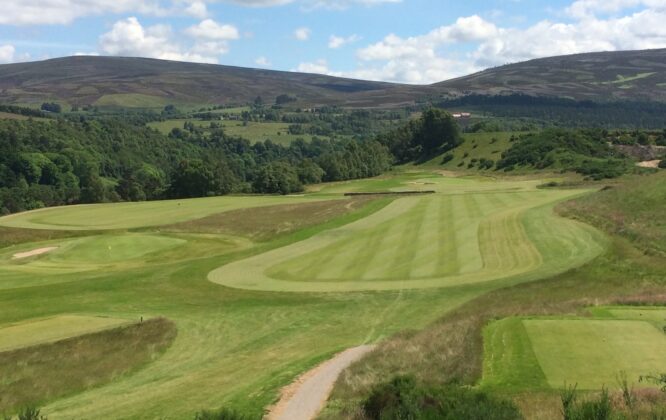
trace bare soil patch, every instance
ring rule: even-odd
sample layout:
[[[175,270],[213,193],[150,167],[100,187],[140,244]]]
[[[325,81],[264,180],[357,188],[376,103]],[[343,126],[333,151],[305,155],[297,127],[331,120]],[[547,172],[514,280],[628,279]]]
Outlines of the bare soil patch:
[[[44,254],[52,251],[58,248],[59,247],[42,247],[44,248],[39,248],[24,252],[17,253],[12,256],[12,259],[22,259]]]
[[[638,162],[636,165],[640,167],[647,168],[658,168],[658,166],[661,161],[662,160],[650,160],[646,161]]]

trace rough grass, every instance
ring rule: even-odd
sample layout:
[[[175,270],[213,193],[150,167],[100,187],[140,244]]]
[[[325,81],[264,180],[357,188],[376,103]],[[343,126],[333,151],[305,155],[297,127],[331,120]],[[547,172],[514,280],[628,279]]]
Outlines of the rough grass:
[[[289,234],[301,229],[323,223],[342,215],[358,210],[376,198],[370,197],[356,197],[349,200],[339,200],[321,201],[297,204],[285,204],[255,208],[250,210],[246,209],[234,210],[186,222],[160,227],[159,232],[184,232],[235,235],[249,238],[253,240],[262,241],[281,235]]]
[[[666,255],[666,221],[665,215],[666,199],[666,171],[661,171],[653,175],[645,176],[636,176],[629,181],[606,189],[592,196],[585,197],[567,203],[561,206],[561,210],[564,215],[592,224],[599,226],[608,231],[627,238],[647,252],[653,252],[662,256]]]
[[[36,229],[61,230],[94,230],[125,229],[170,224],[195,219],[222,212],[232,210],[289,203],[298,203],[326,199],[301,196],[223,196],[218,197],[140,202],[131,202],[54,207],[13,214],[0,218],[0,226]]]
[[[0,352],[0,372],[2,372],[2,393],[0,393],[0,412],[11,413],[21,407],[28,405],[43,405],[49,401],[70,394],[99,386],[112,380],[120,378],[138,369],[154,360],[170,346],[176,335],[175,324],[165,319],[159,318],[148,320],[142,323],[75,337],[53,343],[29,347],[11,351]]]
[[[222,126],[226,135],[244,138],[248,140],[252,143],[262,142],[266,140],[270,140],[274,143],[288,145],[295,140],[300,139],[307,141],[311,141],[314,136],[310,134],[301,134],[295,135],[289,133],[289,124],[276,122],[249,122],[245,126],[242,121],[230,120],[224,120],[222,121],[212,121]],[[205,129],[209,128],[211,121],[200,120],[191,118],[189,119],[175,119],[148,123],[147,126],[155,129],[164,134],[168,134],[175,128],[183,129],[185,122],[191,122],[195,126]],[[308,125],[304,123],[303,127],[307,130]],[[327,136],[316,136],[320,138],[327,138]]]
[[[113,328],[130,322],[129,320],[106,317],[85,316],[77,315],[61,315],[49,318],[27,321],[9,325],[0,325],[0,352],[11,350],[43,343],[51,342],[98,331]]]
[[[512,135],[520,135],[520,133],[503,132],[493,133],[467,133],[463,134],[464,142],[457,148],[434,158],[422,165],[426,167],[437,167],[445,169],[462,171],[466,170],[473,171],[479,171],[478,163],[471,168],[467,168],[473,159],[479,160],[482,158],[492,160],[496,162],[501,158],[501,154],[511,146],[510,139]],[[444,156],[452,154],[453,158],[447,162],[442,164]],[[492,170],[482,170],[482,172],[492,172]]]
[[[355,402],[369,394],[370,388],[392,374],[412,374],[426,383],[444,383],[453,380],[474,384],[481,378],[483,354],[482,328],[490,321],[511,316],[533,316],[567,314],[585,314],[588,306],[615,303],[640,302],[644,304],[666,304],[666,261],[662,258],[645,254],[625,239],[615,236],[609,249],[601,256],[581,267],[546,279],[493,291],[476,298],[451,312],[424,330],[401,333],[381,343],[375,351],[343,373],[337,383],[325,416],[338,419],[348,409],[353,411]],[[526,415],[533,418],[546,418],[553,415],[553,411],[544,412],[543,407],[555,408],[554,419],[560,416],[557,395],[523,394],[516,395]],[[587,206],[584,210],[590,213],[580,217],[586,220],[602,220],[601,216],[608,208]],[[626,191],[628,195],[643,182],[651,182],[650,178],[631,181],[619,191]],[[595,199],[596,195],[578,198],[573,206],[566,206],[568,211]],[[654,203],[642,211],[644,217],[660,209],[663,204]],[[649,223],[649,221],[637,217],[638,223]],[[609,228],[606,223],[598,223],[599,228]],[[503,383],[509,388],[501,392],[510,392],[510,383]]]

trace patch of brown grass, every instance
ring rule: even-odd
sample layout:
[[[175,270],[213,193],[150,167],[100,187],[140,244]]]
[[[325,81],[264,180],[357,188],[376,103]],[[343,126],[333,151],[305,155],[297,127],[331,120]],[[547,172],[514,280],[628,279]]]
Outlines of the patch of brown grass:
[[[269,239],[278,235],[287,234],[308,227],[324,223],[337,217],[354,211],[362,207],[375,197],[355,197],[347,200],[335,200],[293,204],[287,204],[230,211],[205,217],[200,219],[160,227],[159,231],[166,232],[210,233],[241,236],[260,241]]]
[[[89,235],[91,232],[64,231],[58,230],[27,229],[6,227],[0,226],[0,248],[30,242],[46,241],[48,240],[66,238],[78,236]]]
[[[163,318],[155,318],[144,322],[105,331],[72,338],[53,343],[29,347],[0,353],[0,413],[5,412],[9,413],[27,405],[36,405],[99,385],[136,370],[152,360],[170,346],[176,335],[175,323]]]

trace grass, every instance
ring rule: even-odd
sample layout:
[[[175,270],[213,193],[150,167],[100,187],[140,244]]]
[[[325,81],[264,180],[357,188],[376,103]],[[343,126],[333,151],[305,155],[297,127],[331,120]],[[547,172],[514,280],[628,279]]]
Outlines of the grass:
[[[479,132],[481,133],[467,133],[463,134],[464,141],[462,145],[451,151],[436,157],[425,163],[425,167],[436,167],[451,170],[461,170],[480,171],[478,164],[469,169],[468,166],[473,159],[479,160],[483,158],[492,160],[496,162],[501,158],[501,154],[511,146],[510,138],[514,135],[519,135],[520,133],[503,132],[493,133]],[[442,165],[443,157],[450,154],[454,158]],[[489,172],[487,169],[481,172]]]
[[[638,386],[640,376],[666,370],[666,360],[661,356],[666,340],[662,331],[649,322],[636,320],[556,318],[552,319],[531,319],[511,318],[489,325],[485,332],[484,376],[480,385],[504,389],[508,386],[517,390],[561,389],[568,385],[576,384],[579,390],[598,390],[604,387],[616,387],[621,373],[625,374],[631,386]]]
[[[591,259],[603,250],[603,241],[593,232],[578,224],[553,216],[548,205],[575,195],[580,191],[506,190],[502,193],[502,183],[491,184],[497,189],[487,193],[452,193],[459,182],[433,178],[432,184],[450,193],[397,199],[372,215],[338,229],[332,229],[300,242],[226,265],[209,274],[211,281],[232,287],[256,290],[287,291],[340,291],[446,287],[485,282],[535,274],[543,270],[563,270]],[[477,182],[468,182],[466,188],[478,187],[482,192],[487,184],[476,186]],[[528,219],[526,231],[523,218]],[[544,206],[545,210],[534,210]]]
[[[157,359],[172,343],[176,335],[174,324],[167,320],[158,318],[120,327],[77,336],[51,343],[27,347],[11,351],[0,352],[0,370],[3,374],[2,379],[3,391],[0,395],[0,412],[9,413],[29,404],[38,405],[54,399],[99,386],[137,371],[153,360]]]
[[[277,144],[288,145],[293,141],[299,139],[310,141],[314,136],[310,134],[301,134],[295,135],[289,133],[289,124],[276,122],[254,122],[250,121],[245,125],[243,121],[229,120],[222,121],[214,121],[223,127],[225,134],[236,137],[241,137],[246,139],[253,143],[264,141],[268,139]],[[176,119],[149,123],[147,125],[165,134],[169,134],[174,128],[178,128],[183,129],[184,123],[191,122],[196,126],[206,129],[210,126],[211,121],[206,121],[195,119]],[[303,128],[307,129],[309,125],[305,124]],[[318,136],[322,138],[328,138],[325,136]]]
[[[226,196],[197,199],[103,204],[80,205],[49,208],[14,214],[0,218],[0,226],[20,228],[57,230],[99,230],[124,229],[171,224],[204,217],[216,213],[243,208],[250,208],[280,204],[313,201],[312,197],[292,196]]]
[[[50,342],[56,341],[84,334],[103,330],[116,327],[130,322],[130,320],[105,317],[86,316],[76,315],[61,315],[44,319],[26,321],[6,326],[0,326],[0,352]]]
[[[612,234],[610,245],[602,255],[584,265],[563,273],[542,274],[541,280],[488,291],[456,308],[449,309],[448,313],[424,329],[404,332],[382,342],[375,351],[346,371],[337,382],[323,418],[339,418],[355,410],[359,401],[368,395],[373,386],[396,374],[411,374],[424,383],[441,384],[453,381],[474,386],[483,376],[483,329],[489,322],[508,317],[504,322],[517,322],[510,317],[539,316],[588,315],[590,305],[598,305],[606,312],[605,306],[622,304],[663,305],[666,301],[666,261],[655,253],[636,246],[643,241],[630,241],[613,233],[606,223],[594,224]],[[558,394],[551,391],[537,391],[548,387],[545,376],[539,374],[536,358],[529,355],[530,344],[525,335],[515,337],[500,334],[495,337],[498,342],[509,340],[516,344],[499,356],[515,365],[524,364],[531,375],[503,375],[498,382],[485,382],[491,391],[509,395],[517,401],[527,418],[559,418],[561,407]],[[606,207],[578,206],[603,195],[606,191],[576,198],[573,206],[569,202],[558,205],[558,212],[577,215],[580,220],[601,220]],[[666,187],[665,183],[655,183],[653,176],[624,180],[628,184],[616,190],[620,196],[623,192],[629,196],[642,185],[651,185],[656,189],[651,193],[658,194]],[[646,201],[646,205],[635,222],[643,225],[651,221],[643,219],[662,207],[657,201]],[[618,198],[613,210],[625,212],[636,205],[629,201]],[[513,328],[503,328],[508,333],[521,332],[521,324]],[[583,207],[588,214],[572,212]],[[536,391],[524,392],[532,386]],[[652,244],[654,250],[659,244]]]
[[[157,96],[138,93],[123,93],[119,94],[106,94],[102,96],[93,103],[93,105],[104,107],[143,108],[161,108],[173,102],[168,98]]]
[[[442,179],[423,173],[401,173],[376,179],[325,185],[321,191],[301,197],[229,197],[167,202],[70,207],[38,211],[0,219],[0,224],[12,223],[47,229],[75,228],[75,238],[47,237],[55,230],[30,230],[35,236],[9,228],[13,245],[1,252],[5,256],[17,249],[33,249],[59,241],[89,243],[89,249],[79,248],[85,258],[63,253],[58,258],[68,259],[66,271],[47,266],[36,276],[34,272],[15,270],[17,263],[0,259],[0,325],[70,314],[95,314],[124,319],[164,317],[172,321],[178,332],[171,345],[120,375],[101,374],[102,382],[58,382],[58,378],[44,377],[44,386],[58,383],[61,394],[34,392],[48,418],[190,418],[199,410],[226,407],[257,417],[277,398],[278,390],[303,372],[341,350],[358,344],[380,342],[380,351],[346,373],[334,397],[352,401],[379,377],[383,380],[391,373],[417,370],[420,377],[471,379],[480,375],[480,332],[486,316],[504,315],[523,305],[545,311],[554,308],[549,302],[564,302],[557,310],[569,310],[587,296],[608,290],[607,281],[638,294],[659,283],[658,265],[628,283],[626,275],[638,272],[633,258],[615,259],[615,247],[604,257],[615,262],[610,273],[605,265],[600,273],[581,270],[579,276],[554,282],[527,283],[582,264],[608,247],[603,236],[588,226],[554,216],[552,209],[558,201],[576,196],[577,191],[537,190],[533,181],[501,182],[468,178]],[[452,282],[444,287],[421,289],[407,286],[385,290],[348,290],[356,283],[350,273],[338,291],[276,292],[225,287],[206,280],[210,272],[277,251],[319,242],[322,237],[338,235],[363,252],[372,252],[371,245],[362,245],[368,231],[382,223],[390,223],[397,232],[408,234],[414,223],[431,223],[444,239],[461,234],[459,245],[473,243],[480,237],[464,226],[452,227],[430,214],[429,206],[446,211],[449,200],[452,208],[469,206],[469,220],[479,225],[483,240],[478,252],[484,265],[517,272],[500,280],[490,277],[485,282]],[[330,201],[346,190],[413,189],[419,179],[435,183],[436,194],[418,199],[393,197],[368,200],[348,209],[337,204],[354,200]],[[54,359],[83,376],[104,364],[105,344],[95,356],[79,361],[65,357],[66,352],[53,352]],[[489,244],[496,236],[539,251],[538,267],[524,266],[520,255],[503,254],[503,244]],[[146,242],[141,246],[124,245],[125,258],[105,263],[105,244],[135,235]],[[261,218],[269,217],[285,221],[295,216],[305,219],[282,231],[272,230]],[[380,234],[377,249],[394,249],[396,244]],[[45,263],[57,254],[45,254],[20,265]],[[373,263],[380,276],[368,282],[379,285],[387,275],[379,264]],[[406,268],[419,251],[416,247],[402,255]],[[301,280],[295,282],[304,289],[326,283]],[[26,370],[15,381],[37,382]],[[454,271],[454,265],[441,271],[433,270],[426,274]],[[449,248],[445,240],[435,245],[440,250]],[[73,268],[101,264],[83,272]],[[397,333],[407,330],[424,330],[420,333]],[[579,290],[581,284],[590,286],[591,291]],[[105,228],[110,232],[85,232]],[[469,262],[460,259],[459,269]],[[3,376],[9,367],[0,365]],[[153,245],[156,250],[141,254]],[[448,313],[446,320],[434,322]]]

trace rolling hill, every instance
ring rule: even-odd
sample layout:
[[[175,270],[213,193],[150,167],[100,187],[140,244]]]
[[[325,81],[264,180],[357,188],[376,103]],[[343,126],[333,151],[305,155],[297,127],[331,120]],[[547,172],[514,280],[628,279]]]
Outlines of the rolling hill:
[[[114,107],[153,108],[171,104],[245,104],[260,96],[269,101],[282,94],[297,96],[299,106],[337,105],[352,107],[399,106],[435,97],[456,97],[472,94],[492,95],[516,93],[539,96],[549,96],[598,101],[623,100],[666,102],[666,49],[591,53],[540,59],[493,68],[467,76],[426,86],[406,85],[341,78],[321,75],[169,61],[142,58],[77,56],[34,62],[0,65],[0,102],[16,104],[38,104],[46,100],[54,100],[73,105],[92,105]]]
[[[554,57],[539,59],[493,68],[467,76],[435,84],[430,87],[439,92],[458,95],[477,94],[488,94],[492,95],[518,93],[537,96],[565,97],[580,100],[643,100],[666,101],[666,49],[589,53]]]

